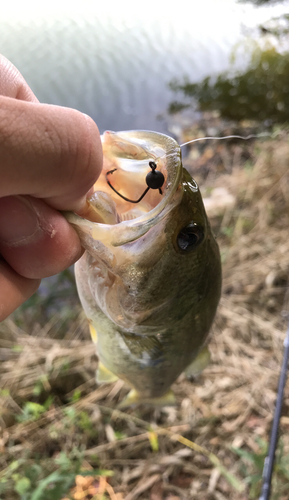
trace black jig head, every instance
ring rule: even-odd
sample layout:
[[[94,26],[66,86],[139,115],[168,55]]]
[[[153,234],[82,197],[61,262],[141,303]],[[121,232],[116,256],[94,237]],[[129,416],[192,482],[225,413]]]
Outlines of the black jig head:
[[[131,203],[139,203],[144,197],[150,189],[158,189],[160,194],[162,195],[162,191],[161,188],[165,181],[164,175],[159,171],[157,171],[157,164],[153,161],[149,161],[149,166],[153,170],[146,175],[146,183],[148,187],[145,190],[138,200],[131,200],[127,198],[118,192],[111,184],[108,178],[108,175],[113,174],[117,170],[116,168],[107,172],[106,175],[106,179],[108,184],[115,193],[123,199]]]
[[[157,164],[153,161],[149,161],[149,165],[152,170],[152,171],[147,174],[146,178],[146,182],[149,188],[154,189],[159,189],[159,193],[162,194],[162,192],[161,188],[163,185],[165,180],[162,172],[156,170],[157,166]]]

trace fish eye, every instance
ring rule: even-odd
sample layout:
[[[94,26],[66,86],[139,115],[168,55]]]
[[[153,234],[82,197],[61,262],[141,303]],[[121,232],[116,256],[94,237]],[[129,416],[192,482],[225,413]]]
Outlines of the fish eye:
[[[195,223],[191,223],[186,226],[178,233],[177,240],[177,244],[180,250],[185,252],[189,252],[193,250],[203,241],[204,235],[204,231],[203,227]]]

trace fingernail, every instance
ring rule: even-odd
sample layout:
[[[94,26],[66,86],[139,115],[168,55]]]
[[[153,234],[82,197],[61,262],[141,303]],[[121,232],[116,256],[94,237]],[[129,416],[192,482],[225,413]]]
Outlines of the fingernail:
[[[11,196],[0,198],[0,242],[9,246],[18,246],[26,244],[35,239],[39,230],[41,231],[39,224],[37,215],[31,203],[25,198],[21,196]]]

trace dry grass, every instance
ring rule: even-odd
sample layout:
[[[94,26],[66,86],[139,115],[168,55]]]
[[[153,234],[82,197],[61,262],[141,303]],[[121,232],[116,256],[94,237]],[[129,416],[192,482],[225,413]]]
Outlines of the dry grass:
[[[34,484],[39,485],[47,475],[57,469],[71,471],[77,459],[87,471],[98,469],[99,473],[83,478],[79,474],[61,498],[85,499],[138,500],[212,500],[257,498],[258,487],[253,486],[255,472],[258,482],[273,413],[286,324],[281,311],[288,311],[287,282],[289,266],[289,147],[286,132],[273,141],[247,144],[232,143],[230,147],[216,143],[218,161],[210,165],[210,172],[204,182],[202,168],[195,175],[205,193],[216,187],[225,186],[236,202],[211,220],[220,244],[223,261],[223,293],[213,330],[210,346],[213,361],[194,384],[181,376],[174,386],[178,404],[176,408],[165,408],[156,411],[145,407],[119,412],[114,409],[127,390],[120,381],[113,385],[97,386],[94,377],[97,362],[82,312],[74,306],[76,317],[70,322],[59,313],[43,325],[40,318],[25,314],[26,322],[9,319],[1,325],[0,340],[1,411],[0,416],[0,476],[7,486],[3,499],[29,499],[33,497],[28,487],[22,491],[19,482],[27,474],[34,485],[28,470],[36,465],[41,466]],[[287,386],[280,431],[282,448],[274,481],[274,498],[287,499],[289,452],[289,390]],[[196,443],[218,457],[227,471],[239,479],[244,489],[239,492],[206,455],[180,443],[180,436]],[[200,151],[199,160],[204,154],[211,159],[215,156],[205,149],[214,147],[210,144]],[[63,452],[67,458],[67,468],[55,461]],[[49,498],[49,487],[38,498],[45,500]],[[11,463],[16,463],[14,477],[11,471]],[[189,158],[186,162],[188,169],[193,162]],[[113,471],[111,478],[103,469]],[[40,406],[29,406],[28,402],[36,403]]]

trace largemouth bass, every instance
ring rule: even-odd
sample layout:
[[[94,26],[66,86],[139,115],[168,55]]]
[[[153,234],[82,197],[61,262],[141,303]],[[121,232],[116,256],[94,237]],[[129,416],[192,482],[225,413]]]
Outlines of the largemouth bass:
[[[207,218],[199,189],[196,183],[182,165],[180,147],[175,140],[162,134],[146,131],[129,131],[120,133],[105,132],[102,138],[104,161],[102,173],[95,186],[95,191],[89,199],[85,218],[72,214],[66,214],[68,219],[74,226],[86,251],[76,265],[76,279],[79,296],[90,325],[92,338],[96,344],[99,361],[97,376],[98,382],[108,382],[121,378],[132,388],[122,407],[137,402],[157,404],[170,404],[175,400],[170,386],[184,370],[191,375],[203,368],[207,361],[207,352],[204,346],[219,302],[221,286],[221,267],[219,249]]]

